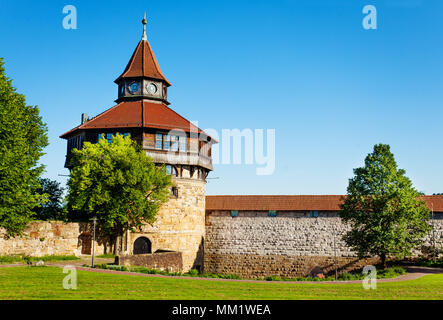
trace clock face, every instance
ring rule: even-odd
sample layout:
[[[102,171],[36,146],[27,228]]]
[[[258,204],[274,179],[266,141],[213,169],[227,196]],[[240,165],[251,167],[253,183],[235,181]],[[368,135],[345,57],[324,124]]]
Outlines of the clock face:
[[[133,94],[139,91],[140,86],[139,83],[135,82],[131,83],[129,86],[129,90],[131,93],[132,94]]]
[[[151,83],[147,85],[147,91],[151,94],[155,94],[157,91],[157,86],[153,83]]]

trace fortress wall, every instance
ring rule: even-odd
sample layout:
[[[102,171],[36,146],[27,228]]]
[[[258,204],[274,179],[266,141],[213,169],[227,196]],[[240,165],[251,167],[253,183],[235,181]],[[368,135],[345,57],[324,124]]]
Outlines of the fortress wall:
[[[5,239],[5,230],[0,229],[0,256],[11,255],[25,255],[37,257],[48,255],[81,255],[83,250],[83,246],[87,241],[89,249],[91,248],[91,240],[92,230],[90,230],[90,224],[86,223],[65,223],[58,221],[33,221],[27,227],[21,237],[17,237]],[[105,251],[101,240],[97,239],[95,250],[96,254],[101,254]]]
[[[159,211],[156,222],[152,225],[148,224],[144,225],[140,231],[135,233],[128,232],[122,240],[122,254],[131,255],[136,238],[143,237],[150,239],[152,252],[166,250],[181,252],[183,260],[182,265],[182,271],[187,271],[193,268],[201,269],[203,265],[203,245],[205,230],[205,182],[197,179],[176,179],[175,183],[178,188],[178,198],[172,197]],[[92,231],[92,223],[71,223],[34,221],[29,224],[22,236],[9,239],[4,239],[5,231],[0,229],[0,255],[26,255],[33,256],[56,255],[78,255],[91,253]],[[97,240],[95,251],[98,256],[106,251],[110,252],[111,248],[107,242],[101,240],[97,234]]]
[[[346,233],[348,229],[334,212],[319,212],[319,218],[309,217],[309,212],[278,212],[277,217],[269,217],[267,212],[240,211],[237,217],[231,217],[229,211],[211,211],[206,214],[206,229],[204,267],[205,272],[231,274],[236,274],[249,278],[277,275],[288,277],[307,276],[315,266],[322,268],[326,273],[334,271],[334,230],[336,234],[335,246],[340,272],[349,271],[360,268],[367,264],[377,263],[377,258],[360,261],[356,258],[356,254],[349,249],[341,238]],[[438,214],[434,220],[436,227],[436,246],[443,250],[443,214]],[[432,246],[431,235],[426,238],[425,245]]]

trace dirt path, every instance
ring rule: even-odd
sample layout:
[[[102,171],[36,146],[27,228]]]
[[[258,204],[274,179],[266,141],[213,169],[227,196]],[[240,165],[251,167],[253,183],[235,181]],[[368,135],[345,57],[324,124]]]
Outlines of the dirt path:
[[[134,272],[118,271],[103,269],[99,269],[87,267],[83,267],[82,265],[91,263],[90,258],[88,259],[84,259],[78,260],[46,263],[49,266],[53,266],[62,268],[66,266],[74,266],[78,270],[100,273],[127,275],[145,277],[170,278],[176,279],[221,281],[255,283],[268,283],[272,282],[285,283],[294,283],[341,284],[358,284],[362,282],[361,280],[343,281],[276,281],[254,280],[223,279],[215,278],[207,278],[183,276],[170,276],[154,274],[147,274]],[[443,268],[434,268],[414,266],[406,266],[407,273],[403,275],[394,278],[380,279],[377,280],[378,283],[389,282],[393,282],[414,280],[430,274],[443,274]],[[99,258],[95,259],[95,264],[108,263],[113,262],[113,259],[108,259]],[[0,268],[26,266],[23,264],[10,264],[8,265],[0,265]]]

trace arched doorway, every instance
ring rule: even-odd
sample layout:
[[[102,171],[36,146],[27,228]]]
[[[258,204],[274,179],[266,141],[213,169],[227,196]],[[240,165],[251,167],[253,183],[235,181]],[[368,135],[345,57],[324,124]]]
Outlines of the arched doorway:
[[[133,254],[146,254],[151,253],[151,242],[148,238],[144,237],[140,237],[136,239],[133,246]]]

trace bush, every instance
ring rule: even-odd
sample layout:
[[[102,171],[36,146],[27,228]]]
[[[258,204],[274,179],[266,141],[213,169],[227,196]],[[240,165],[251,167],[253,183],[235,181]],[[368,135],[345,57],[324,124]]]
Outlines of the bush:
[[[428,267],[443,268],[443,259],[436,260],[435,262],[432,260],[424,259],[416,262],[417,265],[422,266]]]
[[[112,258],[115,258],[115,255],[111,253],[107,253],[109,254],[104,254],[96,256],[98,258],[110,258],[108,259]]]
[[[199,275],[199,274],[198,270],[194,269],[190,269],[192,270],[189,270],[188,274],[192,277],[195,277]]]
[[[388,269],[377,270],[377,277],[378,279],[385,278],[393,278],[402,275],[406,273],[406,270],[403,268],[399,266],[394,266],[396,267],[386,268]]]
[[[276,275],[271,275],[273,276],[269,276],[264,279],[267,281],[282,281],[282,278],[280,276]]]

